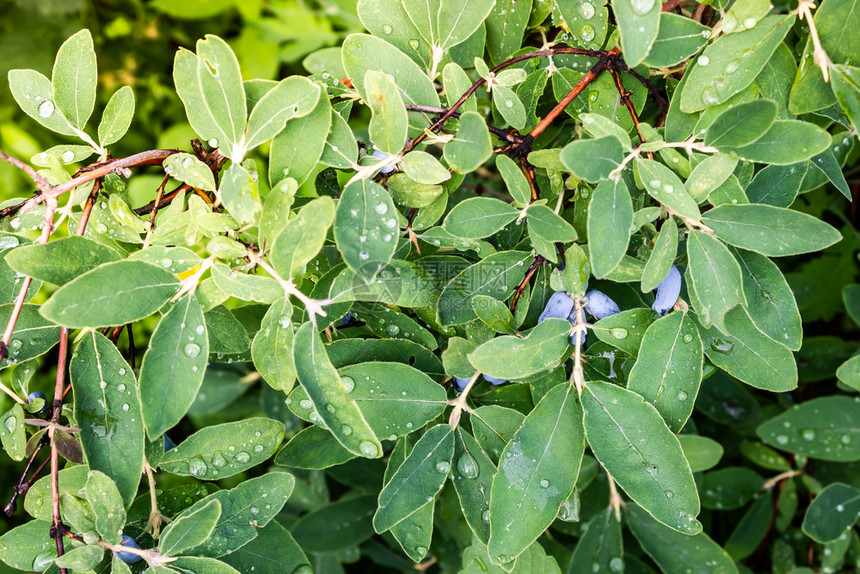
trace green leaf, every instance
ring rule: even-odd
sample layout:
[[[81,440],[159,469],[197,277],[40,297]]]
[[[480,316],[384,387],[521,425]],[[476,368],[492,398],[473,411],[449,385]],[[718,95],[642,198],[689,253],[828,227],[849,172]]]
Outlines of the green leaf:
[[[618,168],[624,158],[624,153],[621,142],[614,135],[605,135],[605,136],[588,139],[578,139],[566,145],[561,151],[560,159],[565,168],[578,177],[590,182],[597,182],[608,178],[611,172]],[[625,2],[629,0],[619,0]]]
[[[757,172],[751,183],[747,187],[745,192],[750,202],[772,205],[779,207],[787,207],[792,204],[797,195],[807,171],[807,163],[787,165],[770,165]]]
[[[738,159],[725,154],[716,154],[705,159],[695,167],[685,183],[685,187],[690,196],[698,203],[705,201],[711,192],[721,186],[732,174],[738,163]]]
[[[403,7],[423,38],[432,46],[443,51],[464,41],[475,32],[487,17],[494,5],[493,0],[480,0],[472,2],[464,3],[453,0],[438,0],[434,2],[426,2],[408,1],[403,3]]]
[[[351,167],[357,162],[358,156],[358,148],[355,137],[352,130],[344,117],[337,113],[333,113],[331,117],[332,124],[326,140],[325,145],[320,161],[325,164],[334,167],[342,169]]]
[[[477,239],[493,235],[516,218],[519,212],[508,204],[498,199],[486,197],[472,197],[459,203],[448,213],[443,224],[443,228],[454,236]]]
[[[491,59],[495,64],[499,64],[520,48],[532,8],[532,0],[498,0],[487,17],[485,22],[487,34],[487,50]]]
[[[689,76],[680,95],[680,109],[689,114],[726,101],[752,83],[770,59],[794,23],[794,14],[785,16],[772,15],[761,20],[753,28],[736,33],[721,36],[705,49],[694,67],[684,76]]]
[[[450,471],[454,453],[454,433],[450,426],[441,424],[433,427],[424,434],[379,494],[378,508],[373,518],[373,526],[376,532],[382,533],[392,528],[422,507],[441,490]]]
[[[292,119],[307,116],[315,107],[320,97],[321,91],[319,86],[306,78],[296,76],[292,76],[281,81],[258,101],[251,111],[245,136],[245,150],[249,151],[261,144],[270,140],[283,130],[288,121]]]
[[[293,343],[293,358],[299,381],[327,427],[342,445],[351,452],[357,455],[369,458],[379,458],[382,454],[382,447],[355,402],[345,397],[347,387],[329,360],[319,336],[311,323],[304,323],[296,333]]]
[[[404,146],[406,140],[408,128],[408,116],[398,88],[392,79],[384,72],[376,70],[367,70],[364,79],[364,86],[367,96],[367,103],[372,113],[369,129],[371,139],[378,149],[388,154],[395,154],[400,153]]]
[[[263,528],[257,529],[258,534],[256,538],[245,544],[230,554],[222,557],[223,562],[232,565],[238,572],[254,572],[258,574],[278,574],[284,572],[293,572],[302,567],[310,568],[308,560],[298,545],[287,530],[275,520]],[[270,552],[272,548],[278,548],[278,553]]]
[[[658,411],[637,394],[612,384],[598,381],[589,381],[585,387],[582,397],[585,433],[594,455],[627,494],[657,520],[675,531],[689,535],[701,532],[703,526],[696,520],[700,507],[695,482],[678,440],[665,424]]]
[[[148,349],[144,356],[140,371],[139,390],[143,407],[143,418],[149,438],[155,439],[178,423],[193,403],[202,382],[207,364],[209,349],[208,333],[202,309],[194,295],[190,294],[176,302],[162,318],[152,335]],[[164,397],[170,397],[170,401],[164,401]]]
[[[87,545],[76,548],[74,548],[55,560],[54,564],[63,569],[69,569],[80,572],[92,571],[101,561],[104,555],[104,549],[95,545]]]
[[[6,254],[6,261],[15,271],[46,282],[62,285],[103,263],[117,261],[121,258],[116,251],[99,243],[80,236],[71,236],[44,243],[36,243],[19,246]]]
[[[578,47],[597,49],[603,45],[607,31],[608,9],[605,5],[595,4],[587,0],[559,0],[555,4]],[[532,24],[534,24],[534,15],[537,10],[533,10]],[[536,9],[540,7],[541,3],[537,3]]]
[[[85,490],[86,498],[94,519],[96,530],[103,539],[112,544],[119,544],[122,537],[122,530],[125,525],[127,517],[122,496],[113,480],[105,474],[96,470],[92,470],[88,474]]]
[[[758,204],[738,205],[725,204],[708,211],[703,217],[703,222],[714,230],[714,234],[719,238],[733,245],[772,257],[793,255],[821,250],[841,240],[841,234],[835,228],[813,216],[790,209]]]
[[[25,70],[15,69],[9,71],[8,76],[10,90],[15,100],[24,112],[45,127],[53,131],[65,135],[76,136],[75,130],[56,108],[54,101],[53,85],[50,80],[40,73],[34,70]]]
[[[475,170],[492,156],[492,142],[484,118],[476,112],[468,111],[462,114],[459,119],[459,127],[454,138],[443,147],[443,154],[446,161],[457,173],[468,173]]]
[[[303,275],[307,264],[319,253],[325,240],[328,229],[333,223],[335,216],[335,208],[333,200],[326,195],[315,199],[304,205],[295,218],[290,221],[273,242],[270,258],[273,266],[283,279],[289,279]]]
[[[41,564],[44,560],[46,565],[56,556],[56,548],[55,541],[49,537],[49,532],[52,525],[50,521],[38,520],[32,520],[6,531],[0,538],[0,555],[3,561],[13,568],[26,571],[32,569],[37,559]]]
[[[254,337],[251,347],[251,351],[254,364],[266,382],[272,387],[286,392],[292,388],[296,378],[295,367],[290,353],[283,353],[282,349],[291,349],[294,335],[292,320],[293,307],[287,298],[282,298],[271,305],[262,320],[259,330]]]
[[[429,43],[423,39],[422,34],[408,16],[402,1],[398,0],[359,0],[356,7],[359,18],[364,27],[377,38],[384,38],[419,65],[429,69],[431,65],[431,51]]]
[[[256,223],[261,206],[256,182],[249,171],[239,163],[233,163],[223,174],[218,193],[228,212],[237,222],[247,224]]]
[[[289,177],[295,179],[298,185],[305,183],[315,170],[324,153],[329,131],[332,126],[333,111],[328,97],[321,96],[317,101],[316,105],[309,114],[289,120],[283,130],[273,140],[270,147],[269,180],[273,185]],[[300,141],[303,145],[294,145]]]
[[[40,315],[41,306],[26,304],[22,307],[9,343],[9,357],[0,362],[0,366],[6,367],[12,364],[26,361],[44,354],[56,345],[59,340],[60,330],[58,326],[50,322]],[[13,312],[14,304],[10,303],[0,306],[0,323],[9,324]]]
[[[721,444],[714,440],[707,437],[688,434],[679,434],[678,438],[685,456],[690,465],[692,472],[698,472],[712,468],[718,463],[724,454],[724,450]]]
[[[703,493],[702,504],[705,508],[716,509],[733,509],[742,507],[754,497],[763,487],[764,480],[758,473],[746,467],[727,467],[705,474],[702,480],[702,489]]]
[[[644,336],[650,324],[658,317],[657,313],[650,309],[640,307],[620,312],[601,319],[594,324],[593,329],[594,334],[601,340],[633,356],[637,354]]]
[[[115,346],[105,337],[95,332],[89,332],[78,345],[70,361],[69,373],[75,396],[74,413],[80,432],[80,441],[90,469],[102,471],[114,481],[126,504],[130,503],[136,493],[143,467],[144,439],[144,430],[134,373]]]
[[[419,429],[442,413],[447,404],[444,390],[426,374],[409,365],[398,362],[367,361],[341,367],[338,372],[345,389],[347,401],[357,406],[375,436],[391,440]],[[289,395],[290,407],[293,412],[318,424],[324,425],[328,422],[320,417],[319,409],[302,388],[297,388]]]
[[[673,432],[679,432],[692,413],[702,376],[703,352],[702,343],[695,323],[681,310],[656,320],[648,327],[639,350],[639,355],[628,377],[627,388],[639,394],[655,407]]]
[[[623,180],[605,181],[596,186],[588,206],[587,228],[589,237],[594,238],[588,245],[590,265],[595,278],[603,278],[616,267],[626,252],[629,241],[633,219],[633,208],[629,192]]]
[[[135,107],[134,92],[130,86],[123,86],[112,95],[105,108],[98,127],[98,134],[99,144],[103,147],[117,142],[125,135],[131,124],[134,115]]]
[[[472,299],[472,307],[479,319],[485,323],[495,331],[510,335],[514,335],[518,332],[514,324],[514,318],[505,304],[497,299],[483,295],[475,295]]]
[[[547,242],[559,242],[566,243],[576,239],[577,235],[575,228],[569,222],[545,205],[537,204],[530,204],[526,211],[527,218],[529,225],[529,233],[537,236]]]
[[[369,70],[376,70],[393,76],[395,83],[399,88],[404,103],[438,107],[440,102],[432,81],[408,56],[381,38],[364,34],[350,34],[343,42],[342,51],[344,68],[359,94],[367,101],[367,93],[364,83],[365,74]],[[414,113],[414,118],[409,119],[414,128],[422,129],[428,125],[427,118]]]
[[[639,175],[648,194],[658,201],[682,216],[698,221],[701,215],[696,202],[687,192],[684,185],[675,173],[667,167],[655,161],[646,159],[639,159],[636,163]]]
[[[643,271],[640,290],[645,294],[654,289],[666,278],[677,255],[678,239],[678,229],[673,219],[669,218],[663,224],[654,243],[653,249]]]
[[[813,124],[796,120],[777,120],[766,133],[753,143],[738,147],[728,148],[728,151],[742,159],[749,161],[781,165],[788,165],[810,159],[827,149],[831,143],[831,135]]]
[[[807,510],[803,520],[802,529],[805,534],[817,542],[822,544],[832,542],[839,538],[847,530],[851,530],[858,518],[860,511],[860,490],[843,483],[833,483],[817,494]]]
[[[728,108],[715,118],[707,129],[704,139],[705,145],[728,148],[743,146],[754,142],[766,134],[773,125],[777,115],[777,106],[773,101],[758,99]]]
[[[198,40],[196,47],[198,56],[197,71],[203,101],[220,135],[216,137],[224,154],[238,162],[244,157],[245,148],[243,142],[246,123],[248,117],[246,99],[239,63],[229,45],[220,37],[209,34],[202,40]]]
[[[455,432],[455,452],[452,468],[452,481],[466,520],[475,535],[484,543],[488,541],[490,534],[490,526],[485,516],[489,517],[489,511],[491,487],[493,479],[496,473],[496,466],[472,435],[458,428]]]
[[[667,527],[654,520],[645,510],[636,504],[625,505],[627,525],[643,549],[660,567],[664,572],[687,571],[697,574],[737,574],[738,570],[729,555],[717,544],[703,532],[690,536]]]
[[[232,312],[221,304],[204,313],[209,345],[209,353],[223,354],[236,353],[243,353],[249,349],[251,342],[245,329]]]
[[[97,82],[97,71],[96,54],[93,47],[93,39],[88,29],[83,29],[67,39],[58,50],[52,73],[52,80],[54,95],[54,103],[59,111],[75,129],[82,130],[90,117],[95,105]]]
[[[860,68],[846,65],[834,64],[830,64],[831,76],[831,87],[840,105],[848,117],[855,131],[860,123]]]
[[[840,365],[836,372],[836,375],[840,382],[856,390],[860,390],[860,357],[855,356]],[[0,433],[0,437],[5,436]]]
[[[521,129],[525,126],[527,118],[525,107],[515,92],[510,88],[500,85],[493,86],[492,94],[493,102],[500,115],[508,124],[517,129]]]
[[[334,237],[340,252],[349,268],[368,283],[372,282],[379,271],[389,263],[396,249],[397,237],[396,209],[389,195],[384,188],[369,180],[358,180],[346,186],[337,205],[334,227]]]
[[[713,328],[701,333],[705,352],[711,362],[736,378],[754,387],[777,392],[782,392],[794,389],[797,385],[797,371],[793,355],[786,347],[770,338],[757,329],[744,308],[738,306],[725,315],[725,328],[728,333],[720,332]]]
[[[410,179],[421,184],[432,185],[441,183],[450,179],[451,175],[446,167],[441,164],[435,157],[428,153],[420,150],[413,150],[404,156],[399,166]]]
[[[488,295],[502,300],[506,299],[522,279],[526,262],[532,257],[528,253],[516,251],[504,251],[489,256],[465,269],[448,282],[439,297],[437,308],[439,320],[442,325],[452,325],[466,323],[476,318],[471,302],[473,296],[479,294]]]
[[[192,187],[214,192],[216,188],[215,180],[211,169],[194,155],[182,152],[170,156],[164,162],[165,173],[176,179],[185,183]]]
[[[297,542],[308,552],[327,553],[340,551],[358,545],[370,538],[374,534],[371,519],[376,508],[376,495],[360,495],[339,500],[316,509],[305,515],[293,524],[292,530],[295,534]]]
[[[757,328],[770,338],[794,351],[800,350],[802,335],[801,317],[792,291],[778,267],[769,258],[753,252],[737,249],[732,249],[741,267],[743,279],[743,287],[747,303],[746,308],[748,315]]]
[[[159,267],[140,261],[125,260],[102,264],[60,287],[48,301],[40,307],[39,312],[46,318],[58,324],[73,328],[114,326],[128,323],[147,317],[162,307],[179,289],[179,280],[175,275]]]
[[[189,437],[175,448],[165,453],[160,464],[162,469],[173,474],[184,476],[192,476],[202,480],[219,480],[242,472],[266,460],[276,451],[284,436],[284,423],[267,418],[257,417],[205,427]]]
[[[518,205],[527,205],[531,199],[531,192],[528,182],[519,166],[508,156],[501,154],[496,159],[496,166],[507,187],[509,193]]]
[[[614,509],[610,507],[600,512],[589,521],[586,529],[576,546],[571,561],[571,568],[568,574],[592,574],[596,572],[618,571],[619,562],[623,567],[623,544],[620,524],[616,518]]]
[[[227,295],[248,301],[255,301],[266,304],[271,303],[283,297],[284,291],[280,284],[274,279],[266,276],[243,273],[224,264],[216,263],[210,269],[211,277],[217,287]],[[240,257],[245,255],[245,247],[240,245],[241,249]],[[208,249],[212,252],[212,239],[209,244]]]
[[[442,196],[444,190],[442,186],[438,185],[419,183],[404,173],[398,173],[391,176],[387,182],[388,192],[397,204],[409,207],[425,207],[434,203],[436,199]],[[395,220],[393,218],[387,221],[392,230],[397,227]]]
[[[520,380],[548,369],[559,363],[569,347],[570,323],[565,319],[547,319],[537,326],[524,339],[517,336],[503,336],[492,339],[477,347],[467,358],[478,371],[494,377],[509,380]],[[499,360],[503,356],[505,360]]]
[[[611,4],[613,13],[616,19],[620,36],[621,51],[627,64],[632,67],[638,66],[650,52],[657,37],[661,21],[661,3],[653,0],[612,0]]]
[[[711,33],[710,29],[691,19],[681,15],[669,12],[661,12],[659,19],[659,28],[657,36],[643,61],[648,66],[652,68],[668,68],[676,65],[696,53],[707,41]]]
[[[190,124],[196,133],[206,140],[217,145],[219,137],[221,142],[226,141],[224,133],[211,114],[203,98],[202,87],[198,77],[198,67],[200,60],[196,54],[180,47],[174,59],[173,78],[177,93],[182,101]]]
[[[286,472],[273,472],[246,480],[233,489],[218,491],[198,501],[184,512],[188,514],[192,513],[216,500],[221,503],[221,515],[211,535],[201,544],[188,552],[197,556],[220,557],[235,551],[254,539],[281,510],[293,490],[295,478]]]
[[[164,556],[176,556],[205,542],[214,529],[221,516],[222,510],[220,501],[214,499],[193,510],[184,512],[166,527],[159,539],[159,551]]]
[[[302,469],[322,469],[341,464],[355,458],[355,456],[341,445],[328,430],[316,425],[312,425],[302,430],[292,437],[288,443],[279,451],[274,461],[276,465]]]
[[[740,266],[725,245],[711,235],[697,231],[691,231],[688,237],[687,248],[689,261],[687,271],[688,289],[694,292],[699,305],[694,305],[702,324],[708,328],[713,323],[722,333],[728,333],[724,321],[725,314],[736,305],[746,303],[743,291],[743,281]]]
[[[755,432],[767,444],[781,450],[805,455],[817,459],[830,461],[843,462],[860,460],[860,430],[856,423],[860,414],[860,404],[852,397],[836,395],[808,400],[761,424]]]
[[[528,415],[500,457],[499,470],[493,481],[490,497],[490,534],[488,549],[492,561],[501,564],[509,562],[524,552],[554,520],[561,506],[573,491],[579,471],[584,448],[584,437],[582,427],[582,409],[574,385],[562,384],[551,389]]]
[[[0,416],[0,441],[4,450],[14,460],[19,461],[24,458],[27,439],[24,423],[25,414],[21,405],[16,403],[13,407]]]
[[[478,442],[494,463],[498,461],[503,450],[513,437],[515,433],[521,426],[525,416],[518,411],[498,405],[484,405],[470,413],[470,419],[475,437]]]

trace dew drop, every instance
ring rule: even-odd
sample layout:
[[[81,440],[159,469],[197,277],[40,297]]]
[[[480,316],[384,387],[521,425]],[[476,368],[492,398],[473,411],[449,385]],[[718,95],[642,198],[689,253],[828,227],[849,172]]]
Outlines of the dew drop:
[[[595,31],[593,27],[587,24],[581,27],[579,31],[580,36],[583,41],[588,42],[592,41],[595,37]],[[591,6],[589,3],[585,5]]]
[[[300,401],[299,405],[302,409],[306,410],[310,410],[313,406],[313,404],[311,400],[307,399],[304,399]]]
[[[371,458],[376,458],[379,454],[379,449],[373,442],[369,441],[362,441],[359,445],[359,449],[362,454],[366,457]]]
[[[464,478],[471,479],[476,479],[479,475],[479,468],[474,458],[469,452],[464,452],[459,458],[457,464],[457,470]]]
[[[708,56],[703,55],[699,57],[698,56],[697,63],[702,66],[707,66],[710,62],[710,60]]]
[[[49,100],[45,100],[40,104],[38,108],[38,112],[39,116],[43,118],[47,118],[51,116],[54,112],[55,108],[53,102]]]
[[[643,16],[649,13],[654,6],[656,0],[630,0],[631,9],[635,14],[639,16]]]
[[[62,155],[61,158],[64,163],[69,163],[73,161],[75,156],[74,152],[70,150],[66,150]]]
[[[395,336],[399,334],[401,330],[400,327],[394,324],[389,324],[386,328],[386,332],[391,336]]]
[[[786,435],[777,435],[775,438],[776,442],[781,445],[786,445],[789,441],[789,437]]]
[[[609,331],[615,339],[621,340],[625,339],[628,335],[628,331],[623,328],[614,328]]]
[[[345,376],[341,378],[342,383],[345,388],[345,392],[348,393],[355,389],[355,382],[351,377]]]
[[[589,2],[583,2],[579,7],[579,13],[581,17],[587,20],[592,18],[595,13],[594,5]]]
[[[235,460],[240,463],[246,463],[250,461],[250,455],[246,452],[242,451],[238,451],[235,456]]]
[[[694,337],[690,334],[686,334],[684,337],[684,341],[685,343],[689,343],[692,342],[693,338]]]
[[[539,483],[540,487],[543,488],[548,488],[550,483],[549,482],[547,479],[541,479]]]
[[[341,429],[341,434],[345,436],[349,436],[352,434],[353,430],[349,425],[343,425]]]
[[[450,463],[446,461],[440,461],[435,465],[436,471],[442,474],[447,474],[450,470]]]
[[[801,435],[803,439],[807,441],[811,441],[815,439],[816,435],[815,431],[811,429],[807,429],[807,430],[802,431]]]
[[[383,203],[378,203],[374,208],[375,212],[381,215],[387,213],[388,209],[388,208],[387,204]]]
[[[184,350],[185,355],[190,358],[196,358],[199,354],[201,350],[200,346],[195,343],[189,343],[185,345]]]

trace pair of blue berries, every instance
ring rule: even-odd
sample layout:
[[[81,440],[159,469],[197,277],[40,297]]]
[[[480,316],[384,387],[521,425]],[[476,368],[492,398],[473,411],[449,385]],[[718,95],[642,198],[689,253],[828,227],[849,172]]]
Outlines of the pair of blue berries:
[[[681,284],[681,275],[676,266],[672,265],[667,275],[656,288],[655,300],[651,308],[662,316],[673,308],[680,294]],[[551,296],[538,320],[538,324],[549,318],[560,318],[569,320],[572,325],[576,322],[574,299],[561,291],[557,291]],[[597,320],[619,313],[620,307],[610,297],[598,290],[591,290],[586,293],[587,302],[584,309]],[[466,378],[454,378],[455,386],[461,392],[470,379]],[[496,386],[508,381],[483,375],[484,379]],[[585,332],[579,332],[579,344],[585,344]],[[572,344],[576,344],[575,337],[571,337]]]
[[[652,309],[662,316],[673,308],[680,294],[681,284],[681,275],[676,266],[672,265],[667,275],[656,288],[655,298]],[[565,293],[559,291],[552,295],[537,323],[549,318],[567,318],[573,325],[576,321],[574,300]],[[620,312],[620,307],[610,297],[598,290],[591,290],[586,293],[587,302],[584,309],[597,320],[605,318]],[[579,333],[580,344],[584,343],[585,333]],[[577,343],[572,337],[572,343]]]
[[[37,399],[42,399],[44,402],[44,406],[39,412],[43,414],[49,412],[49,407],[47,401],[46,395],[44,393],[36,391],[38,392],[31,392],[28,396],[28,404],[32,402]]]

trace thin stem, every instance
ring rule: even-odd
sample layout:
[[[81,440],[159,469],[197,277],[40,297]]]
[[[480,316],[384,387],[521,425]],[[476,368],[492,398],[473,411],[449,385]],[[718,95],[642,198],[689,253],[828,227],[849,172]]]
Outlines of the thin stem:
[[[322,307],[331,303],[331,299],[317,300],[312,299],[301,292],[291,280],[285,280],[263,259],[258,254],[253,251],[249,250],[248,254],[251,262],[259,266],[276,279],[287,294],[295,297],[304,304],[310,320],[315,325],[316,315],[327,316]]]
[[[627,109],[641,142],[645,142],[646,141],[640,130],[638,115],[629,96],[630,94],[623,85],[622,79],[618,71],[614,66],[610,66],[608,69],[613,78],[615,85],[620,97],[621,101]],[[653,159],[653,154],[648,152],[649,159]]]
[[[14,513],[17,499],[19,495],[25,495],[35,481],[37,476],[48,462],[50,458],[46,458],[29,479],[27,479],[27,475],[37,456],[46,442],[47,437],[43,436],[42,440],[40,440],[30,458],[14,490],[13,495],[9,502],[4,509],[5,514],[11,518]]]
[[[149,246],[152,233],[154,229],[154,222],[158,211],[157,208],[153,208],[149,220],[149,225],[142,249],[144,249]],[[170,174],[165,174],[160,185],[158,186],[154,202],[154,206],[159,206],[161,202],[165,187],[170,178]]]
[[[804,471],[801,469],[792,470],[786,471],[769,479],[765,481],[760,490],[770,490],[774,487],[781,482],[790,478],[804,474]]]
[[[449,110],[444,108],[429,106],[414,104],[406,104],[405,107],[408,111],[414,111],[437,115],[445,115]],[[515,143],[521,140],[521,137],[505,130],[492,126],[487,125],[487,129],[502,140]],[[450,115],[450,118],[456,119],[460,117],[461,113],[457,112]]]
[[[801,20],[806,19],[809,29],[809,33],[813,43],[813,57],[815,64],[819,66],[825,83],[829,81],[829,67],[831,62],[826,52],[821,44],[817,29],[810,9],[815,8],[815,3],[810,0],[799,0],[797,11]]]
[[[59,345],[57,374],[54,393],[52,421],[53,425],[48,427],[48,433],[51,449],[50,457],[51,471],[50,479],[53,521],[51,531],[56,540],[57,556],[61,557],[64,553],[63,536],[65,529],[60,513],[60,502],[58,478],[59,468],[59,453],[55,443],[54,436],[55,425],[59,422],[62,411],[68,343],[68,331],[67,327],[61,327]],[[65,573],[65,568],[60,570]]]
[[[152,538],[158,540],[160,529],[162,522],[162,516],[158,507],[158,503],[156,493],[156,485],[154,477],[154,469],[149,465],[148,461],[144,461],[144,469],[147,479],[149,490],[151,508],[146,528],[150,531]]]
[[[526,271],[523,279],[515,290],[513,299],[510,306],[510,310],[512,315],[515,313],[518,302],[525,288],[541,264],[548,262],[543,256],[537,255],[532,263]]]
[[[616,518],[616,520],[620,522],[621,518],[621,508],[624,504],[618,492],[614,478],[607,472],[607,477],[609,486],[610,494],[609,502],[614,511]]]
[[[581,299],[574,298],[575,310],[575,323],[571,332],[575,342],[575,348],[574,363],[572,375],[573,381],[580,396],[585,384],[584,373],[582,367],[582,361],[581,348],[587,332],[587,323],[586,323]]]
[[[476,371],[472,378],[469,381],[466,386],[458,397],[449,403],[454,407],[449,418],[449,424],[452,428],[456,429],[460,422],[462,411],[468,409],[467,400],[469,394],[471,390],[476,383],[481,373]]]

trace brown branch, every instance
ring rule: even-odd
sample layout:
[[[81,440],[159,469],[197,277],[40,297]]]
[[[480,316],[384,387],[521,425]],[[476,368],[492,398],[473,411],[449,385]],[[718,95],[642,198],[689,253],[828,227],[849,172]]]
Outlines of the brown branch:
[[[186,184],[182,184],[174,190],[166,195],[163,196],[159,202],[153,201],[148,204],[135,209],[134,212],[138,215],[144,215],[163,208],[171,204],[173,200],[179,193],[190,188]]]
[[[145,151],[123,158],[114,158],[88,166],[79,170],[80,175],[66,182],[52,187],[16,206],[0,210],[0,218],[7,216],[19,210],[22,214],[48,199],[55,199],[85,183],[102,178],[112,173],[125,174],[129,168],[156,165],[160,165],[168,157],[180,151],[175,149],[162,149]]]
[[[541,264],[548,262],[543,256],[537,255],[532,263],[527,269],[523,279],[516,289],[510,306],[510,310],[512,315],[515,313],[518,302],[525,288]]]
[[[27,480],[27,475],[41,449],[47,441],[47,436],[43,436],[34,450],[17,484],[14,489],[13,494],[9,502],[4,509],[4,513],[11,518],[15,512],[17,498],[22,495],[26,495],[32,485],[36,480],[38,475],[50,459],[46,458]]]
[[[609,51],[602,53],[598,61],[568,93],[536,126],[529,134],[532,140],[540,135],[558,116],[582,91],[582,90],[596,79],[600,72],[608,66],[619,53],[619,49],[616,47]]]
[[[679,7],[689,0],[666,0],[668,1],[662,5],[661,12],[667,12],[673,10],[678,7]]]
[[[62,520],[60,512],[59,481],[58,477],[59,469],[59,453],[54,440],[54,427],[49,427],[48,432],[51,443],[50,465],[51,463],[50,478],[52,509],[52,526],[50,530],[51,537],[55,539],[58,559],[65,552],[63,539],[67,529]],[[61,326],[58,359],[58,367],[54,393],[52,423],[58,424],[61,416],[62,411],[68,342],[68,328]],[[60,568],[61,574],[67,574],[66,568]]]
[[[514,57],[506,61],[491,69],[490,72],[494,74],[510,66],[525,60],[538,57],[544,57],[559,54],[564,54],[583,55],[593,57],[604,57],[607,53],[606,51],[596,50],[590,50],[562,47],[555,47],[546,50],[542,50]],[[486,83],[486,78],[480,78],[437,120],[427,130],[431,132],[434,131],[440,127],[457,112],[460,106],[482,86]],[[408,152],[413,149],[426,137],[426,132],[422,132],[412,143],[409,147]],[[618,53],[617,48],[611,52]]]
[[[25,172],[34,182],[39,190],[45,192],[51,189],[51,184],[34,170],[31,166],[14,157],[11,156],[0,150],[0,159],[2,159]]]
[[[405,104],[406,111],[414,111],[438,115],[443,115],[447,114],[449,110],[444,108],[414,104]],[[487,129],[503,141],[514,142],[519,142],[522,138],[516,134],[493,126],[488,125]],[[450,118],[457,119],[461,115],[458,111],[450,115]]]

